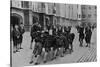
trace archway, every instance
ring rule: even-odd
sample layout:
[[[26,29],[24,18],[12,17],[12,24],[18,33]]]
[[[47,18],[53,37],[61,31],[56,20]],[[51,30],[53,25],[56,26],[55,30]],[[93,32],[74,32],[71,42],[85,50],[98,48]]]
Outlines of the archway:
[[[19,15],[15,13],[12,13],[10,17],[10,25],[14,27],[16,25],[21,24],[19,23],[23,22],[22,17]]]
[[[15,16],[11,16],[11,25],[14,27],[17,23],[17,26],[20,22],[20,19],[19,18]]]

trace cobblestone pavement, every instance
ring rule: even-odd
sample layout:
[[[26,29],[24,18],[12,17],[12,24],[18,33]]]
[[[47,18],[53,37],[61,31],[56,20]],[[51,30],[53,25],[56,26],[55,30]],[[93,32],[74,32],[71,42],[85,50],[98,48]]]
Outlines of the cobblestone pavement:
[[[59,57],[56,59],[52,61],[50,61],[44,64],[53,64],[68,63],[76,63],[79,62],[77,63],[82,62],[92,62],[97,61],[96,56],[97,58],[96,54],[97,56],[96,52],[97,54],[96,47],[96,29],[94,30],[92,35],[91,42],[91,47],[89,48],[87,47],[79,47],[78,36],[78,35],[75,29],[73,29],[73,30],[75,34],[75,38],[73,44],[74,49],[73,47],[74,50],[75,51],[70,54],[63,55],[65,56],[63,57]],[[29,66],[34,64],[29,64],[32,52],[33,51],[29,49],[30,47],[30,42],[31,40],[29,31],[28,33],[27,31],[24,35],[22,46],[24,48],[19,51],[21,52],[13,53],[12,54],[12,61],[13,67],[24,66]],[[41,63],[42,66],[44,63]],[[84,45],[85,46],[85,42]]]

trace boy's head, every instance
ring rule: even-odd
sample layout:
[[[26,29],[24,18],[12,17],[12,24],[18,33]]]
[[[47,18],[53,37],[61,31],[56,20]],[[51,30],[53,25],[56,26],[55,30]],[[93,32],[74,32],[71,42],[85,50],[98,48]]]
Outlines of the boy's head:
[[[15,29],[18,29],[18,25],[15,25]]]

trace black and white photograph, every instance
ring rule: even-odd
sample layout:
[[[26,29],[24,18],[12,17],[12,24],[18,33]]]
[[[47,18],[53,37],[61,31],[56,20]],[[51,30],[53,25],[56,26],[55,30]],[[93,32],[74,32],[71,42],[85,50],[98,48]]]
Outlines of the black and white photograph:
[[[51,2],[41,2],[18,0],[10,0],[10,66],[13,67],[18,67],[31,66],[42,65],[61,64],[77,63],[90,62],[97,62],[97,5],[81,4],[75,4]]]

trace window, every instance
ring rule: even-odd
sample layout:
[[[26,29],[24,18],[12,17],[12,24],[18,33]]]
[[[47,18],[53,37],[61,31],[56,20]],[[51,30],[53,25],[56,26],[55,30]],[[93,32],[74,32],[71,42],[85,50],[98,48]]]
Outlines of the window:
[[[81,18],[81,15],[79,13],[79,18]]]
[[[21,2],[21,6],[23,9],[24,5],[23,1],[21,1]]]
[[[53,4],[52,8],[53,6],[52,13],[55,14],[56,14],[56,4],[54,2]]]
[[[91,10],[91,6],[89,6],[90,11]]]
[[[85,18],[87,16],[83,14],[82,17],[83,18]]]
[[[45,4],[43,3],[41,3],[41,5],[44,9],[45,8]]]
[[[88,14],[88,17],[91,18],[91,14]]]
[[[96,5],[95,8],[96,9],[97,9]]]
[[[22,1],[21,3],[23,8],[29,8],[29,2],[27,1]]]
[[[82,9],[85,9],[85,5],[84,6],[83,4]]]

